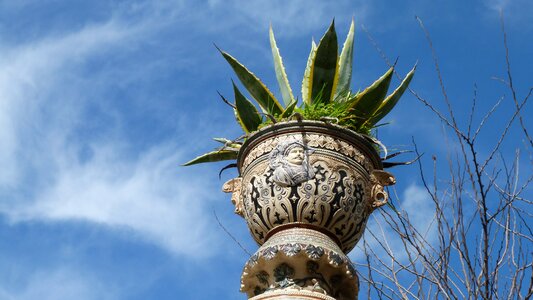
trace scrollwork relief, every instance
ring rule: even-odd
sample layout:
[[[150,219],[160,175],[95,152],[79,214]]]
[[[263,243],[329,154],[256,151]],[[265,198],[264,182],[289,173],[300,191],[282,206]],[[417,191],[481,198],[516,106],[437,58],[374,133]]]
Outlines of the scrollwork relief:
[[[267,165],[264,173],[245,177],[243,184],[243,204],[246,217],[255,239],[261,244],[263,239],[272,228],[284,224],[297,222],[310,224],[327,229],[338,238],[344,246],[345,250],[351,249],[359,239],[365,224],[368,213],[365,197],[365,179],[351,169],[339,164],[332,164],[325,160],[315,158],[309,162],[311,171],[314,176],[307,180],[291,186],[285,186],[278,184],[275,180],[275,169]]]
[[[224,184],[222,190],[226,193],[232,193],[231,200],[231,201],[235,207],[235,208],[234,212],[240,216],[244,216],[243,203],[243,201],[241,195],[242,179],[241,177],[237,177],[230,180],[225,183]]]
[[[371,183],[372,185],[370,194],[371,208],[374,209],[378,208],[388,203],[388,193],[384,190],[384,186],[387,186],[395,184],[395,177],[391,173],[381,170],[374,170],[371,174]]]
[[[278,226],[297,223],[309,226],[316,226],[316,230],[325,230],[341,247],[343,251],[351,250],[360,238],[365,227],[369,214],[376,208],[386,203],[388,196],[383,187],[394,183],[394,177],[389,173],[376,169],[378,165],[374,165],[376,157],[366,155],[367,146],[355,136],[309,131],[300,131],[299,127],[297,131],[286,132],[263,139],[251,144],[249,151],[243,152],[239,166],[242,178],[241,191],[235,190],[232,198],[236,204],[236,212],[240,212],[245,218],[255,240],[262,245]]]

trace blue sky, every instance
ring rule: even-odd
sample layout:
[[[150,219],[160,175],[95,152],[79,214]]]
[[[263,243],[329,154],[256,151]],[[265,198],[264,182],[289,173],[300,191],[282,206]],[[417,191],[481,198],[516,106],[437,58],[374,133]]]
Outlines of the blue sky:
[[[222,231],[213,214],[250,251],[257,249],[241,219],[234,215],[229,196],[220,192],[221,184],[235,173],[227,172],[220,181],[217,174],[223,163],[183,168],[178,165],[216,146],[211,137],[236,137],[241,134],[230,109],[220,101],[216,90],[230,97],[232,72],[215,48],[213,42],[239,59],[277,93],[268,40],[268,25],[272,23],[293,90],[298,91],[312,36],[318,40],[334,17],[340,39],[344,39],[352,16],[356,24],[353,87],[362,89],[386,71],[387,66],[361,28],[366,27],[391,61],[398,57],[398,71],[404,75],[418,60],[418,69],[411,86],[438,108],[445,109],[431,58],[431,52],[414,16],[419,15],[432,35],[449,96],[462,124],[466,124],[475,83],[477,88],[480,113],[487,110],[502,96],[511,101],[505,86],[491,77],[506,77],[505,56],[499,22],[499,8],[504,10],[515,85],[522,97],[532,85],[533,47],[533,1],[444,1],[246,1],[228,0],[194,1],[190,0],[148,1],[14,0],[0,2],[0,285],[0,299],[214,299],[245,299],[238,291],[240,274],[247,255]],[[379,131],[379,138],[391,148],[407,148],[413,136],[424,153],[445,157],[443,125],[413,96],[407,94],[387,119],[392,123]],[[431,207],[423,191],[416,166],[394,170],[397,176],[398,205],[410,212],[422,229],[431,223]],[[491,127],[481,135],[480,144],[493,145]],[[524,145],[521,139],[511,139],[506,153]],[[350,255],[356,262],[361,256],[357,249]],[[525,158],[521,170],[532,170]]]

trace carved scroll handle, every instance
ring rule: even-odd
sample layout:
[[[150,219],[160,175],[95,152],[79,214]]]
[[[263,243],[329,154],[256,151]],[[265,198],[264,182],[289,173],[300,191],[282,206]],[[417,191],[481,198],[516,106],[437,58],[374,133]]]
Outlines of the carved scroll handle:
[[[223,184],[222,191],[226,193],[232,193],[231,200],[235,207],[235,213],[243,217],[244,217],[243,202],[241,195],[242,178],[241,177],[237,177],[230,180]]]
[[[384,190],[384,186],[394,185],[396,182],[394,175],[388,172],[381,170],[373,170],[371,176],[372,189],[371,192],[371,205],[372,209],[378,208],[384,205],[388,202],[388,194]]]

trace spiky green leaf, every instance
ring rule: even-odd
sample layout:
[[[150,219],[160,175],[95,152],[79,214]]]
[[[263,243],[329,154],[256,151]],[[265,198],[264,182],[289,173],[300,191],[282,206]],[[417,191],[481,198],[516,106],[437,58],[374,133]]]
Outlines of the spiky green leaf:
[[[233,57],[227,53],[219,49],[219,50],[223,56],[230,65],[241,82],[263,110],[265,112],[276,116],[282,113],[283,107],[268,88],[250,71]]]
[[[296,107],[297,101],[295,100],[289,104],[285,109],[285,110],[280,117],[282,118],[286,118],[292,115],[293,112],[295,107]]]
[[[273,58],[276,76],[280,89],[285,106],[288,106],[294,99],[293,93],[288,80],[280,53],[276,43],[272,26],[270,26],[269,31],[270,41]]]
[[[361,121],[361,124],[366,122],[374,113],[376,110],[382,103],[387,93],[393,73],[394,68],[390,68],[389,70],[371,85],[348,101],[348,108],[352,110],[354,114],[356,114]]]
[[[333,98],[335,100],[339,99],[340,100],[342,96],[347,95],[350,91],[350,86],[352,75],[353,55],[354,33],[354,27],[355,29],[353,18],[352,20],[348,34],[343,46],[339,59],[338,68],[338,79],[336,89]]]
[[[224,138],[214,138],[212,139],[220,143],[224,144],[231,143],[232,141],[228,139]]]
[[[407,88],[411,81],[413,77],[416,70],[416,64],[406,76],[402,81],[400,85],[388,96],[378,108],[374,114],[367,122],[371,126],[373,126],[380,120],[390,112],[397,103]]]
[[[302,100],[304,104],[310,105],[311,103],[311,95],[313,67],[313,63],[314,57],[316,53],[316,44],[314,40],[312,40],[310,53],[307,62],[302,82]]]
[[[186,163],[182,165],[184,166],[188,166],[201,163],[216,162],[218,161],[231,160],[237,159],[237,156],[238,152],[234,150],[216,150],[197,157]]]
[[[338,53],[338,48],[337,37],[333,21],[328,29],[320,41],[317,47],[315,56],[312,63],[313,67],[312,71],[311,102],[329,103],[335,90],[336,80]]]
[[[243,130],[247,133],[257,130],[258,126],[263,122],[261,116],[254,105],[243,95],[233,81],[232,82],[235,95],[235,107],[236,116]]]
[[[214,138],[214,140],[224,144],[224,146],[218,149],[231,150],[237,151],[242,147],[242,143],[231,141],[227,139],[218,138]]]

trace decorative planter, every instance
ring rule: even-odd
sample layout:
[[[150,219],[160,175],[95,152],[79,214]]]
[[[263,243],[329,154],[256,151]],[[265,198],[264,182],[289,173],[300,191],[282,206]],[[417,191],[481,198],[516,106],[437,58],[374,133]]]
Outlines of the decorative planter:
[[[246,265],[243,273],[241,290],[255,299],[282,299],[275,296],[281,290],[289,289],[292,294],[300,292],[299,299],[353,299],[357,297],[358,281],[354,270],[345,254],[354,248],[363,233],[368,217],[374,209],[386,203],[387,195],[382,187],[395,183],[394,177],[383,170],[380,158],[369,138],[342,127],[315,121],[289,121],[268,126],[251,135],[242,146],[238,158],[239,177],[224,184],[224,191],[233,192],[232,200],[236,208],[236,213],[244,217],[254,239],[261,247]],[[308,293],[316,293],[315,298]]]

